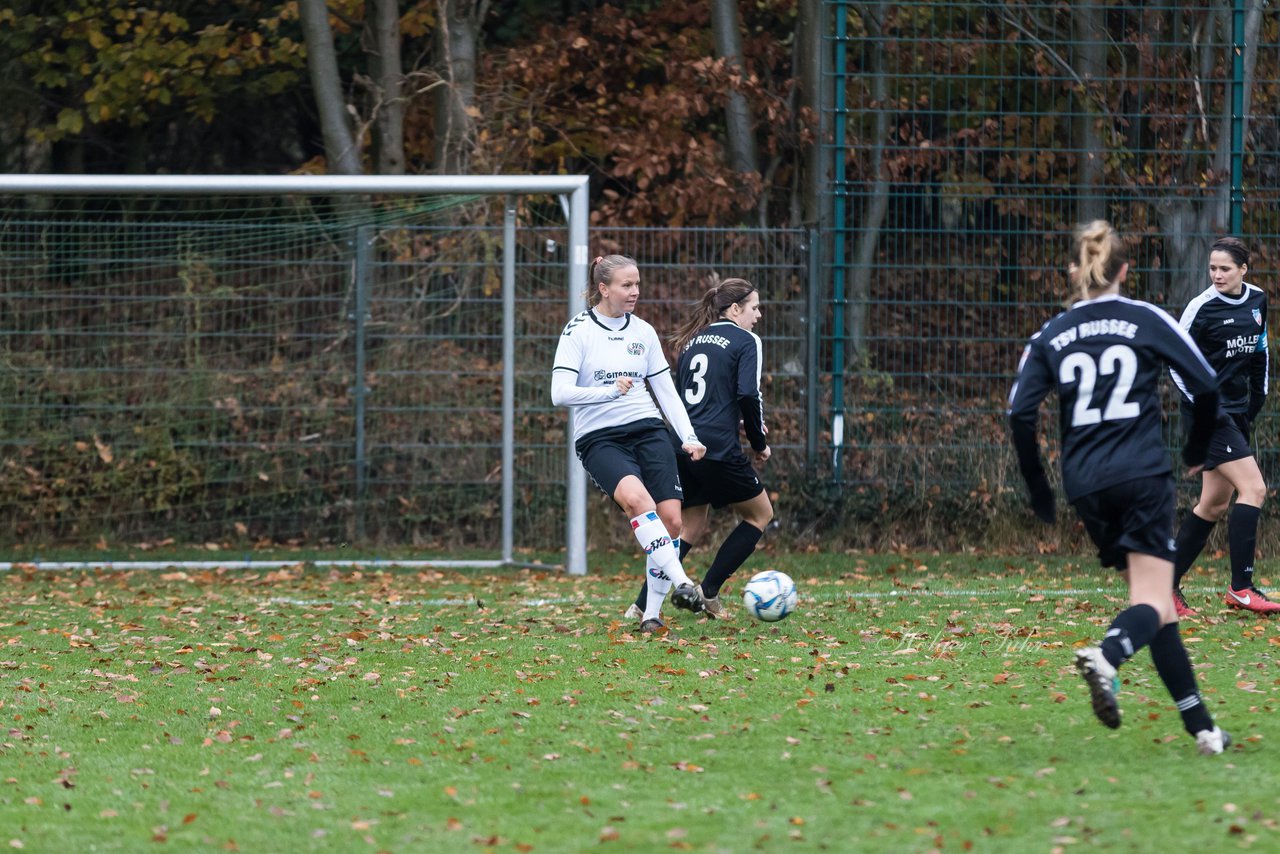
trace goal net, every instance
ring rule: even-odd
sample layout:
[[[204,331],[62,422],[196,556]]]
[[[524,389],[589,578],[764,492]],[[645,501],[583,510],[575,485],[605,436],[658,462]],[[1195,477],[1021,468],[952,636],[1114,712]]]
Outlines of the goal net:
[[[516,563],[516,539],[566,552],[570,572],[585,572],[584,491],[582,469],[566,450],[562,416],[539,411],[556,337],[586,290],[586,179],[582,177],[265,177],[0,176],[0,540],[11,554],[31,556],[49,549],[93,549],[116,567],[126,553],[168,545],[207,544],[234,550],[268,545],[328,549],[346,544],[395,552],[398,564],[439,563],[411,559],[415,552],[481,547],[501,554],[473,565]],[[521,233],[520,217],[554,215],[560,230],[555,253]]]

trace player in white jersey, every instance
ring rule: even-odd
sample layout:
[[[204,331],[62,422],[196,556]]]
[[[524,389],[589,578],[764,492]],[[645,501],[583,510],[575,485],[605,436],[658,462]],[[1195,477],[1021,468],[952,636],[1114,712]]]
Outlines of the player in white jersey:
[[[639,296],[640,280],[637,263],[626,255],[596,257],[590,268],[589,308],[568,322],[562,334],[553,362],[551,395],[554,405],[574,407],[574,440],[576,453],[596,485],[628,514],[634,535],[644,550],[649,594],[640,628],[645,634],[665,629],[659,617],[662,602],[674,583],[671,600],[676,607],[695,612],[704,610],[704,599],[681,565],[677,539],[682,529],[681,506],[682,492],[675,455],[662,414],[680,438],[682,449],[696,461],[705,453],[677,393],[658,337],[652,326],[632,313]]]

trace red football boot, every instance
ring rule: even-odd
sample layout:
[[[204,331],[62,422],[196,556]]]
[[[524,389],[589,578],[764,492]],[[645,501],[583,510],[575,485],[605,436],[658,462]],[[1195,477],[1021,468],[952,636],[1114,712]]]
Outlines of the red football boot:
[[[1261,614],[1269,614],[1280,613],[1280,603],[1271,601],[1263,592],[1251,586],[1242,590],[1236,590],[1229,587],[1228,591],[1224,598],[1228,605]]]

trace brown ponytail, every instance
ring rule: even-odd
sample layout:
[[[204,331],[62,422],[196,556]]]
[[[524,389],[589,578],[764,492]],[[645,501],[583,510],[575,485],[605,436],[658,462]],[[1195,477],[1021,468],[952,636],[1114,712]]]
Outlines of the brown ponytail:
[[[708,289],[699,302],[695,304],[693,314],[677,328],[676,332],[669,338],[677,352],[683,351],[690,341],[702,330],[723,317],[732,305],[744,302],[757,289],[749,282],[740,278],[730,278]]]

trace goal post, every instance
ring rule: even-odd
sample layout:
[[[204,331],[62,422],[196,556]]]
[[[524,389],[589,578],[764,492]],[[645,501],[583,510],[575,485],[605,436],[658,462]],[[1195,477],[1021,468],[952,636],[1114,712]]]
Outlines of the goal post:
[[[565,261],[567,310],[564,321],[584,309],[588,269],[588,176],[573,175],[551,176],[514,175],[510,176],[261,176],[227,175],[181,176],[135,175],[10,175],[0,175],[0,193],[9,196],[107,196],[123,198],[149,196],[295,196],[344,198],[377,195],[409,197],[439,195],[496,197],[503,201],[501,285],[503,314],[502,329],[502,424],[501,449],[502,558],[498,561],[382,561],[398,565],[487,566],[518,565],[514,554],[515,450],[516,272],[516,196],[547,195],[559,197],[567,220],[568,252]],[[573,413],[569,413],[565,475],[565,570],[572,575],[586,575],[586,476],[573,451]],[[363,407],[364,364],[357,363],[351,398],[355,408]],[[87,561],[57,563],[58,568],[104,566],[119,569],[129,568],[128,561]],[[356,301],[354,336],[364,335],[363,306]],[[355,454],[357,490],[363,474],[364,456]],[[361,414],[356,413],[356,443],[363,442]],[[362,340],[356,350],[358,360],[364,352]],[[155,562],[138,562],[140,568],[151,568]],[[7,253],[0,242],[0,257]],[[356,254],[362,251],[357,238]],[[2,570],[15,564],[0,564]]]

